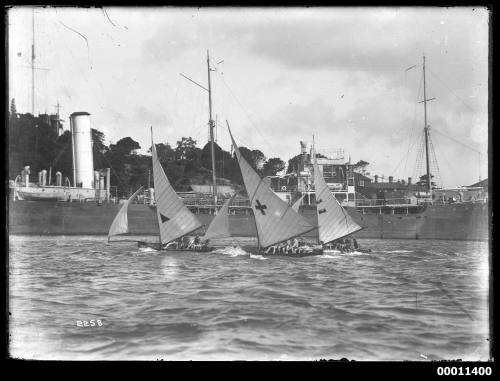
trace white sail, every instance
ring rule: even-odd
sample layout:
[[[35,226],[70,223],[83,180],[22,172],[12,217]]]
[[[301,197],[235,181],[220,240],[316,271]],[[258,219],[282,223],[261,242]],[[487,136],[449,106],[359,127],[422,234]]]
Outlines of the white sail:
[[[229,205],[235,197],[236,195],[235,193],[232,197],[227,200],[214,218],[209,225],[203,239],[223,238],[230,237],[229,222],[229,217],[228,213]]]
[[[165,244],[190,233],[202,226],[198,220],[189,210],[184,204],[182,200],[177,194],[171,185],[158,159],[156,149],[154,143],[152,143],[152,154],[154,182],[156,205],[160,237],[161,244]]]
[[[362,229],[359,225],[354,222],[350,216],[339,203],[327,185],[322,175],[316,162],[313,163],[314,172],[314,179],[318,222],[319,240],[325,244],[355,232]]]
[[[290,205],[278,197],[269,187],[269,182],[261,178],[242,156],[229,130],[244,182],[251,206],[254,214],[259,242],[262,247],[267,247],[301,235],[316,228],[312,225],[292,209]]]
[[[297,212],[299,211],[299,208],[302,200],[305,196],[305,194],[304,194],[292,205],[292,209]]]
[[[128,207],[130,203],[137,195],[143,187],[142,185],[129,199],[125,201],[117,214],[114,219],[109,230],[108,235],[108,243],[111,237],[122,234],[128,233],[128,217],[127,215],[128,211]]]

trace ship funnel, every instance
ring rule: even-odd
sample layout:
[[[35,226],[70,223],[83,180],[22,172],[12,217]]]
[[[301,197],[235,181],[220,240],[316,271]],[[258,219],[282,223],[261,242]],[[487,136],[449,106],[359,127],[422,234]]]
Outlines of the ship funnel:
[[[21,173],[21,175],[26,187],[30,186],[29,185],[29,184],[30,166],[25,166]]]
[[[94,172],[93,167],[92,140],[91,135],[90,114],[86,112],[76,112],[70,115],[70,125],[73,143],[73,161],[74,187],[92,188]]]
[[[56,171],[56,186],[61,187],[62,185],[62,174],[59,170],[57,173]]]

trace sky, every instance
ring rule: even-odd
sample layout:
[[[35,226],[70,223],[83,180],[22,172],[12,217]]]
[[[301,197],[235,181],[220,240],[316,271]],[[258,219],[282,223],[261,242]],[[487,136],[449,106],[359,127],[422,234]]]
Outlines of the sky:
[[[128,136],[139,142],[143,154],[150,148],[150,126],[154,127],[154,141],[174,145],[183,137],[191,136],[201,149],[208,140],[208,92],[184,78],[183,74],[207,88],[207,50],[210,54],[213,116],[217,121],[217,142],[224,150],[230,150],[227,122],[238,145],[261,150],[267,158],[278,157],[285,161],[299,153],[301,140],[311,144],[314,135],[316,151],[331,155],[341,149],[346,159],[367,161],[369,174],[400,179],[415,178],[426,172],[422,157],[424,118],[423,95],[423,55],[426,60],[426,96],[435,99],[427,103],[427,120],[438,169],[433,171],[440,185],[447,187],[469,185],[488,177],[488,97],[489,11],[480,7],[388,7],[232,8],[108,7],[104,8],[47,7],[34,9],[35,64],[35,113],[55,113],[58,102],[65,128],[69,130],[69,114],[78,111],[90,112],[92,126],[105,134],[108,145]],[[32,7],[13,7],[8,12],[8,65],[9,99],[15,98],[18,113],[31,112],[31,46],[33,42]]]

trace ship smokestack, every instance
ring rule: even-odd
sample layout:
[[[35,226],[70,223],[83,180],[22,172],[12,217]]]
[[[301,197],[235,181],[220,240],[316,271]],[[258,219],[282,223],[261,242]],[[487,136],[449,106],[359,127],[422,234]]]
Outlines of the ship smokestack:
[[[46,171],[45,169],[41,171],[41,184],[42,186],[46,186],[47,184],[47,169]]]
[[[93,178],[93,163],[92,144],[90,118],[90,114],[86,112],[76,112],[70,115],[70,124],[73,142],[73,158],[74,186],[85,188],[92,188]]]
[[[378,183],[378,175],[376,175],[374,176],[375,180],[375,183]]]
[[[389,183],[393,183],[393,176],[389,176]]]
[[[110,174],[110,168],[107,168],[106,175],[106,198],[109,203],[110,197],[110,179],[111,181]]]
[[[100,196],[103,192],[105,188],[105,178],[104,176],[100,174],[99,183]]]
[[[408,177],[408,185],[411,185],[412,178],[410,177]]]
[[[154,189],[155,188],[149,188],[150,201],[150,205],[154,205],[155,200]]]
[[[30,166],[26,165],[23,170],[22,172],[22,176],[25,184],[25,187],[28,187],[29,185],[29,184]]]
[[[62,174],[59,170],[57,173],[56,171],[56,186],[61,187],[62,185]]]
[[[99,171],[94,171],[94,189],[98,190],[97,189],[99,188]]]

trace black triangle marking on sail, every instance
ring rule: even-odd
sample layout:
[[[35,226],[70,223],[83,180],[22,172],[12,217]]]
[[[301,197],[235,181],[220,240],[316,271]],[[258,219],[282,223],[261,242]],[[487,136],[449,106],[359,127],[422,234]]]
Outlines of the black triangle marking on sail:
[[[163,223],[170,220],[171,219],[167,217],[160,213],[161,221]]]

